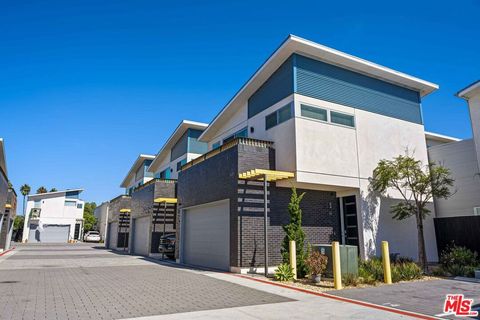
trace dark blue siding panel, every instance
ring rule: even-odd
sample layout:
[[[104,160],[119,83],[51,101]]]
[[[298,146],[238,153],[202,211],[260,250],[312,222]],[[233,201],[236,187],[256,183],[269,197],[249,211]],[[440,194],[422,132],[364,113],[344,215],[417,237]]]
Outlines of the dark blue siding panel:
[[[171,161],[172,161],[187,153],[188,147],[188,131],[182,135],[182,136],[175,144],[172,148],[171,151]]]
[[[363,110],[420,124],[422,121],[419,92],[414,91],[401,87],[342,68],[302,56],[296,55],[295,59],[296,89],[296,93],[315,98],[353,107]]]
[[[293,66],[292,57],[290,57],[272,75],[248,100],[248,117],[250,118],[264,110],[293,93]]]

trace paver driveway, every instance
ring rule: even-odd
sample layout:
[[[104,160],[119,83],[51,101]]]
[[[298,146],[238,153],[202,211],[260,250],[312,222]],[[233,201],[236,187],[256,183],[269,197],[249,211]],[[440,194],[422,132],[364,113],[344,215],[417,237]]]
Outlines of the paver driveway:
[[[0,257],[0,319],[115,319],[143,317],[150,320],[221,319],[245,319],[249,320],[268,319],[282,320],[299,319],[406,319],[408,315],[379,309],[327,297],[309,294],[224,273],[188,269],[173,265],[166,265],[140,257],[114,253],[104,249],[83,244],[71,245],[31,245],[19,245],[16,250]]]
[[[292,301],[288,298],[249,288],[200,274],[160,265],[140,257],[121,255],[102,249],[97,249],[87,245],[30,245],[17,247],[13,254],[3,257],[0,266],[0,298],[1,318],[6,319],[114,319],[244,306]]]

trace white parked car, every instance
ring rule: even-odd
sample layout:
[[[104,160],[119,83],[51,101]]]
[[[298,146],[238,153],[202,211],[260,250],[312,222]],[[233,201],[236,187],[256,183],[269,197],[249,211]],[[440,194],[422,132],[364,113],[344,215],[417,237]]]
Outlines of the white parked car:
[[[87,242],[100,242],[101,238],[99,232],[97,231],[88,231],[84,236],[84,241]]]

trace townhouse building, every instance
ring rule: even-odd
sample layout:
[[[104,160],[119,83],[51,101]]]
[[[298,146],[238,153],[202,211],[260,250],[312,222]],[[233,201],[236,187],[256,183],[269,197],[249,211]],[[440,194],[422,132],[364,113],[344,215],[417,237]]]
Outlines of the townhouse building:
[[[480,240],[478,233],[480,226],[480,103],[480,80],[457,92],[457,96],[467,101],[470,116],[472,132],[472,138],[463,140],[455,139],[441,143],[434,144],[430,143],[428,153],[430,160],[442,164],[450,169],[455,181],[451,197],[447,199],[434,199],[436,213],[435,224],[438,247],[438,251],[442,252],[445,248],[453,243],[457,245],[465,246],[472,250],[480,252]]]
[[[422,99],[437,89],[437,85],[295,36],[290,35],[225,106],[197,139],[208,145],[208,152],[184,164],[178,175],[177,194],[179,208],[176,258],[183,263],[233,271],[243,271],[250,268],[262,269],[265,254],[263,231],[264,190],[261,182],[241,179],[256,169],[274,170],[293,173],[293,179],[268,183],[268,256],[272,266],[281,263],[280,249],[284,234],[281,226],[289,222],[287,207],[293,186],[306,195],[302,203],[304,229],[308,244],[329,243],[334,240],[358,247],[362,259],[379,253],[381,240],[389,240],[391,252],[410,257],[417,258],[417,238],[414,218],[399,222],[393,219],[389,207],[401,198],[391,189],[385,197],[369,191],[369,179],[380,159],[391,159],[409,150],[419,160],[427,164],[428,159],[421,107]],[[428,261],[438,261],[433,220],[434,214],[426,219],[424,228]]]
[[[66,190],[30,195],[27,197],[22,242],[27,242],[32,243],[36,242],[51,243],[64,243],[75,240],[81,241],[83,236],[83,223],[84,201],[80,199],[80,195],[83,189],[70,189]]]
[[[146,171],[155,178],[142,186],[136,188],[131,196],[131,235],[129,246],[129,252],[146,256],[159,253],[158,249],[161,237],[166,234],[176,233],[176,218],[177,204],[171,201],[176,199],[176,179],[183,164],[196,158],[207,151],[207,143],[197,141],[200,135],[207,126],[207,124],[187,120],[183,120],[168,139],[151,162]],[[158,202],[161,198],[165,202]]]

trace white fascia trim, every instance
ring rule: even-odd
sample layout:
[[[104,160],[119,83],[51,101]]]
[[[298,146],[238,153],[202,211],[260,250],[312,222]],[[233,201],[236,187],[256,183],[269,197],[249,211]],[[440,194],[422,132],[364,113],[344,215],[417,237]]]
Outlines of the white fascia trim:
[[[159,151],[148,168],[147,167],[147,171],[153,173],[152,168],[161,160],[166,156],[169,150],[188,129],[194,129],[205,130],[208,126],[208,124],[189,120],[183,120],[176,128],[172,134],[167,140],[166,142]]]
[[[457,138],[445,135],[425,131],[425,137],[428,139],[440,141],[445,142],[452,142],[461,141],[462,139]]]
[[[261,66],[245,84],[241,88],[213,120],[199,138],[202,141],[208,141],[209,132],[215,125],[231,107],[243,104],[236,101],[243,97],[245,100],[261,86],[291,54],[296,53],[301,54],[360,73],[397,85],[418,91],[422,97],[425,96],[439,88],[438,85],[406,74],[380,65],[357,57],[322,45],[299,37],[294,35],[290,35],[280,46]],[[276,66],[273,69],[271,65]]]
[[[80,193],[84,191],[85,190],[80,188],[78,189],[69,189],[61,191],[50,192],[37,194],[28,195],[27,198],[27,202],[30,198],[39,197],[44,197],[45,195],[49,195],[60,194],[68,192],[73,192],[77,191]]]
[[[154,155],[142,154],[140,154],[137,158],[125,177],[120,186],[122,188],[126,188],[130,179],[132,178],[134,173],[137,171],[141,164],[145,160],[152,160],[156,157]]]
[[[467,100],[470,98],[469,94],[478,89],[480,89],[480,80],[477,80],[477,81],[473,83],[467,87],[463,89],[456,94],[457,97],[462,98]]]
[[[8,177],[8,174],[6,162],[5,151],[4,142],[3,138],[0,138],[0,166]]]

